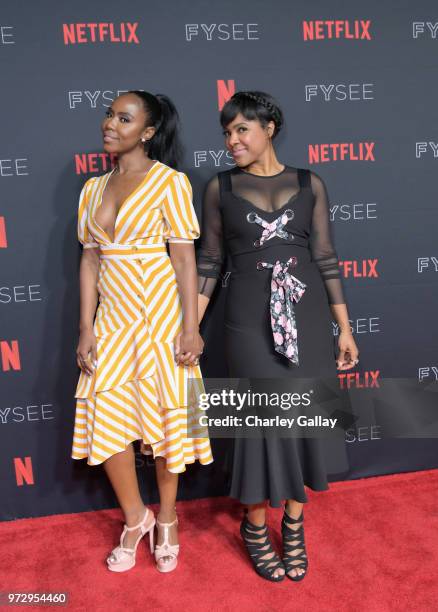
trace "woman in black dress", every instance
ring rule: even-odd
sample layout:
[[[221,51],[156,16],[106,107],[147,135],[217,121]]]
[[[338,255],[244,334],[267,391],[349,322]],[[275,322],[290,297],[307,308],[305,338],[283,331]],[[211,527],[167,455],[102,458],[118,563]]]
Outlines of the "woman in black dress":
[[[283,124],[282,112],[273,98],[264,92],[237,92],[222,109],[221,119],[226,145],[237,166],[212,178],[207,186],[203,206],[201,245],[198,258],[199,290],[199,313],[202,318],[220,273],[226,250],[232,266],[226,306],[225,323],[226,355],[230,378],[336,378],[336,369],[345,370],[357,364],[358,350],[351,332],[339,272],[339,262],[330,236],[329,205],[324,181],[314,172],[285,165],[278,162],[272,142]],[[241,533],[257,573],[270,580],[279,581],[286,575],[293,580],[302,580],[307,569],[303,524],[303,503],[307,502],[304,486],[319,491],[328,489],[326,464],[321,439],[268,436],[250,439],[235,438],[231,490],[230,495],[249,507],[241,526]],[[266,501],[277,508],[286,499],[282,524],[283,546],[282,562],[272,548],[265,522]],[[331,321],[333,317],[341,328],[338,341],[339,353],[336,360]],[[294,297],[293,314],[285,309],[284,291],[289,283],[289,297]]]

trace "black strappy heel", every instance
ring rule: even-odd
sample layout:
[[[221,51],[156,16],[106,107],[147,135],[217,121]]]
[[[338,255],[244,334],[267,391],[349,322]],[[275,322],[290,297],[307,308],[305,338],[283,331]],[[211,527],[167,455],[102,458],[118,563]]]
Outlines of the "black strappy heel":
[[[276,577],[273,575],[277,569],[284,568],[279,556],[275,553],[269,538],[268,530],[266,525],[260,527],[252,524],[245,516],[240,527],[240,532],[249,554],[254,568],[257,574],[270,581],[279,582],[284,579],[284,574]],[[273,558],[262,559],[265,555],[274,552]]]
[[[287,577],[294,581],[300,581],[305,577],[308,566],[308,562],[304,539],[303,510],[297,519],[292,518],[284,509],[282,521],[283,553],[282,560],[285,567]],[[301,575],[291,576],[288,574],[294,569],[301,569],[305,569]],[[295,530],[290,526],[301,522],[301,526]],[[294,555],[292,553],[297,550],[302,550]]]

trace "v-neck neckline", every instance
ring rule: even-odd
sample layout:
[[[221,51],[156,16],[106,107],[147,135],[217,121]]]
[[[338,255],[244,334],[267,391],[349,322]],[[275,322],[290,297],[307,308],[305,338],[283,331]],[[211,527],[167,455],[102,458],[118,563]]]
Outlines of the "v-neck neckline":
[[[106,236],[111,244],[115,241],[116,229],[119,216],[122,209],[126,203],[128,201],[143,187],[150,175],[153,169],[161,162],[155,161],[153,165],[149,168],[146,174],[134,190],[126,196],[119,206],[115,219],[114,223],[112,241],[111,237],[105,229],[100,226],[96,219],[96,213],[101,207],[103,203],[103,197],[109,180],[113,174],[116,169],[116,166],[108,173],[95,209],[94,212],[94,221],[96,224]]]

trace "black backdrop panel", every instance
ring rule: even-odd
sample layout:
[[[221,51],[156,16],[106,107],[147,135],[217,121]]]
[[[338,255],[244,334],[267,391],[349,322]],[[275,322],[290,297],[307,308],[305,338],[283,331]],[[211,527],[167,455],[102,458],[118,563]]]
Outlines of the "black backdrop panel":
[[[319,172],[329,187],[333,230],[341,262],[352,325],[361,352],[360,375],[379,370],[381,377],[406,377],[431,382],[438,377],[436,309],[437,305],[436,176],[438,144],[436,129],[436,79],[438,12],[435,1],[384,3],[373,0],[367,2],[256,0],[210,2],[198,0],[149,3],[139,0],[70,3],[45,0],[21,3],[4,0],[0,18],[0,60],[2,67],[0,170],[0,351],[0,415],[2,498],[1,519],[103,508],[116,503],[100,467],[91,468],[70,458],[76,380],[75,351],[77,336],[79,247],[75,236],[78,193],[87,177],[107,171],[110,161],[102,155],[99,122],[117,92],[133,88],[165,93],[174,99],[182,117],[186,150],[183,169],[192,181],[198,213],[205,182],[217,171],[230,167],[218,122],[219,93],[255,88],[273,93],[283,107],[287,123],[277,142],[279,160]],[[351,465],[347,478],[437,467],[436,440],[382,439],[377,426],[362,417],[359,436],[346,436]],[[230,441],[214,440],[215,463],[207,467],[192,466],[181,479],[180,497],[184,499],[224,494],[229,473]],[[226,286],[223,282],[203,327],[207,348],[202,368],[207,376],[225,375],[221,328]],[[138,472],[146,501],[157,501],[153,466],[138,455]],[[362,276],[357,273],[371,259],[376,273]],[[373,151],[369,159],[351,159],[361,148]],[[344,160],[335,156],[341,142],[347,144]]]

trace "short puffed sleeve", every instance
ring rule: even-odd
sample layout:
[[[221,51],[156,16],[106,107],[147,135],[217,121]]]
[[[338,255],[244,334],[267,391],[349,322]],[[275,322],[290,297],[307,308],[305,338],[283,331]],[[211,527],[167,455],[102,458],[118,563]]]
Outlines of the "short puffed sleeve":
[[[198,220],[192,202],[192,188],[188,178],[183,172],[175,172],[170,179],[168,188],[162,204],[162,213],[166,223],[165,239],[169,242],[186,242],[191,243],[200,236],[200,230]]]
[[[96,248],[100,246],[92,237],[88,229],[88,212],[90,199],[93,183],[93,179],[89,179],[82,188],[79,200],[78,217],[78,239],[84,248]]]

